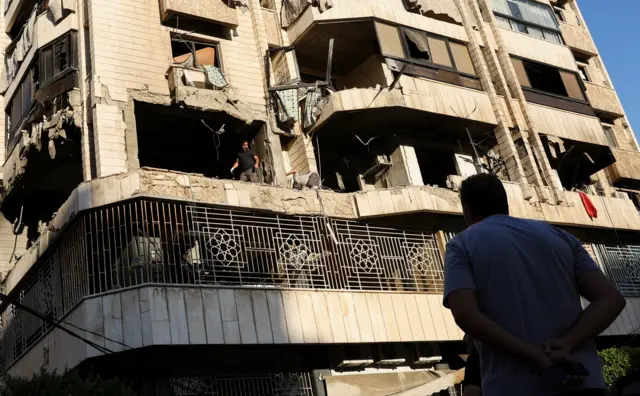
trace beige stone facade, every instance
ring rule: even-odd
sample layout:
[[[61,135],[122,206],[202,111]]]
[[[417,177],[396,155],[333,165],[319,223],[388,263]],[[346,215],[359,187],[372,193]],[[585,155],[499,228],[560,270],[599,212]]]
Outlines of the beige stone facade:
[[[289,0],[104,0],[70,1],[0,0],[0,39],[5,65],[2,83],[2,192],[0,228],[0,269],[6,293],[58,319],[71,321],[100,345],[116,353],[129,348],[136,361],[139,348],[146,347],[200,345],[205,353],[248,345],[281,346],[289,354],[316,352],[326,360],[302,363],[300,371],[315,373],[308,395],[320,395],[321,376],[356,367],[381,376],[388,367],[417,371],[435,368],[434,363],[457,364],[440,355],[440,342],[461,340],[462,334],[441,304],[443,256],[447,241],[464,228],[458,190],[463,179],[478,172],[493,172],[504,182],[513,216],[549,222],[576,234],[630,301],[623,316],[602,336],[632,334],[640,322],[640,282],[634,275],[640,266],[640,147],[575,0]],[[43,366],[57,370],[109,352],[80,344],[41,321],[33,321],[8,306],[2,306],[2,369],[26,377]],[[256,183],[239,182],[229,172],[245,139],[259,158]],[[321,187],[296,186],[288,171],[317,174]],[[261,365],[253,362],[245,370],[231,358],[228,375],[254,374]],[[178,369],[170,368],[153,380],[166,388]],[[592,219],[583,207],[582,192],[595,205],[599,215]],[[295,372],[293,360],[264,373]],[[372,344],[356,353],[342,344]],[[506,1],[525,11],[514,16]],[[411,356],[400,351],[414,344]],[[35,295],[48,292],[44,303]]]

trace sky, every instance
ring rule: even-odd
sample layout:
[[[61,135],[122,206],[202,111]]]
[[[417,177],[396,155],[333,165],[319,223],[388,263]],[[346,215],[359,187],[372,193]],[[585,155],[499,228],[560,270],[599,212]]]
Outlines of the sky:
[[[640,53],[637,49],[636,41],[640,36],[640,0],[580,0],[578,4],[594,39],[600,54],[621,100],[636,136],[640,138],[640,79],[637,74],[640,69]]]

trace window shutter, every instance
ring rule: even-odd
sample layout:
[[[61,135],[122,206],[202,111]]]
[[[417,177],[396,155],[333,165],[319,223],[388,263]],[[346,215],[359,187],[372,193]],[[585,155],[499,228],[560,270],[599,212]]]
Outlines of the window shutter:
[[[378,22],[374,22],[377,35],[382,55],[397,58],[404,58],[405,56],[402,43],[399,32],[397,27]]]
[[[569,97],[575,99],[585,101],[585,97],[581,86],[575,73],[560,70],[560,74],[563,82]]]
[[[431,52],[432,61],[436,64],[448,67],[453,67],[453,65],[448,50],[446,41],[441,39],[432,37],[428,37],[428,41]]]
[[[457,70],[463,73],[474,75],[476,74],[468,49],[468,47],[462,44],[450,42],[450,46],[453,56]]]
[[[527,74],[523,63],[521,59],[512,58],[512,62],[516,72],[516,74],[521,86],[531,88],[531,84]]]

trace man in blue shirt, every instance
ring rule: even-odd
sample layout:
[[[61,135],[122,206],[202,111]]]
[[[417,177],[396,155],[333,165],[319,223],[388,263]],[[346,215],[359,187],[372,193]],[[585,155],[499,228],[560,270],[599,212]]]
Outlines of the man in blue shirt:
[[[502,184],[494,175],[480,174],[466,179],[461,186],[461,200],[465,219],[469,227],[448,243],[445,261],[445,287],[444,306],[450,308],[458,326],[476,340],[480,358],[483,396],[603,395],[605,386],[597,352],[593,339],[612,323],[625,306],[624,298],[605,276],[575,237],[546,223],[510,217],[507,196]],[[557,369],[570,361],[581,363],[589,372],[583,381],[562,385],[541,374],[565,372]],[[591,303],[586,310],[582,311],[580,295]]]

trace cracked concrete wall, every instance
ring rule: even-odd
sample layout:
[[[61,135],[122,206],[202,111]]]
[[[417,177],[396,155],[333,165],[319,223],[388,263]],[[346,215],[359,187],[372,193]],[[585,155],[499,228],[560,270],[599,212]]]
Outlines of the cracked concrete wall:
[[[224,28],[228,34],[227,38],[206,36],[198,32],[185,32],[162,25],[158,0],[93,0],[87,3],[86,16],[88,31],[90,62],[86,66],[91,94],[92,108],[88,110],[93,119],[93,133],[96,175],[98,177],[134,170],[140,166],[137,156],[137,139],[135,135],[135,116],[132,109],[133,99],[153,103],[170,104],[170,93],[166,73],[172,61],[170,36],[172,31],[181,34],[186,39],[214,41],[219,43],[220,53],[224,73],[230,85],[227,91],[240,101],[232,109],[225,105],[218,109],[202,108],[203,111],[228,111],[232,115],[242,115],[241,119],[248,118],[262,120],[266,119],[266,103],[261,73],[263,62],[257,51],[257,40],[250,11],[244,6],[230,10],[237,15],[239,25],[236,29]]]

